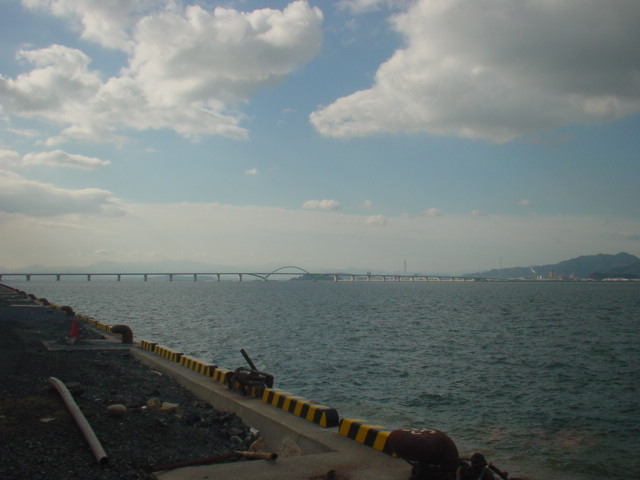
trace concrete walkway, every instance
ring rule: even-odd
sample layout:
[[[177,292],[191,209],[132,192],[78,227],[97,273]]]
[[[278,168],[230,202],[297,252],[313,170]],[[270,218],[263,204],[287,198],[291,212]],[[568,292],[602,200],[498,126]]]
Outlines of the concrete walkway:
[[[155,477],[160,480],[237,479],[266,480],[319,480],[324,479],[347,480],[408,480],[411,475],[411,466],[405,461],[375,450],[339,434],[337,427],[325,428],[270,405],[250,396],[245,397],[212,379],[142,349],[132,348],[132,355],[151,368],[168,374],[198,398],[220,410],[234,412],[247,424],[259,430],[261,435],[279,456],[275,462],[266,460],[188,467],[156,473]]]

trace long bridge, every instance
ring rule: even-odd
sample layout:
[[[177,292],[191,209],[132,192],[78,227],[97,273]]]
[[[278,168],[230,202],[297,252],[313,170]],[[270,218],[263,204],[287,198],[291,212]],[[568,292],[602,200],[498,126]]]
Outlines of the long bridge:
[[[97,277],[110,277],[120,281],[125,277],[132,277],[142,279],[146,282],[150,279],[159,280],[159,279],[173,281],[177,279],[182,280],[192,278],[194,282],[200,279],[214,279],[219,282],[226,278],[233,280],[242,281],[248,278],[265,281],[274,276],[283,276],[294,277],[300,274],[288,272],[275,271],[271,272],[210,272],[132,273],[93,273],[85,272],[81,273],[73,272],[50,273],[40,272],[20,272],[0,273],[0,281],[7,278],[23,277],[27,282],[37,277],[44,279],[55,278],[58,282],[64,277],[85,277],[88,282]],[[492,279],[452,276],[442,276],[398,274],[348,273],[312,273],[304,271],[305,280],[318,281],[349,282],[461,282],[484,281],[497,281],[497,279]]]

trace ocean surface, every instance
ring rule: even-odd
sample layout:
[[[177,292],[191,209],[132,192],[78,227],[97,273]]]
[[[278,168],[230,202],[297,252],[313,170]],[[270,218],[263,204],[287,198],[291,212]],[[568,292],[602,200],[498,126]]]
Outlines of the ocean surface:
[[[276,376],[275,387],[335,407],[342,417],[357,417],[391,428],[428,427],[444,430],[453,438],[462,454],[481,452],[499,468],[533,479],[586,480],[640,478],[640,283],[556,283],[390,282],[384,283],[285,281],[216,281],[68,280],[7,279],[3,282],[109,324],[129,324],[137,340],[147,339],[230,369],[246,365],[239,349],[245,348],[259,368]]]

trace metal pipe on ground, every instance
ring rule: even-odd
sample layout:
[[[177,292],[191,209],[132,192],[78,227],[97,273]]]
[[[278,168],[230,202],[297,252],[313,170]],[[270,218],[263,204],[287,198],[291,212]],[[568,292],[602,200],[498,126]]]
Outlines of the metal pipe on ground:
[[[50,377],[49,381],[55,388],[61,396],[71,415],[80,429],[91,449],[97,461],[101,465],[105,465],[108,461],[108,457],[96,435],[89,423],[74,400],[72,395],[63,382],[54,377]]]
[[[110,332],[122,335],[122,344],[133,344],[133,333],[130,327],[126,325],[113,325]]]
[[[146,473],[150,473],[192,466],[206,465],[230,461],[237,457],[243,457],[249,459],[261,459],[274,461],[278,458],[278,454],[274,453],[267,453],[247,451],[234,451],[234,452],[178,462],[170,464],[158,465],[144,467],[143,469]]]

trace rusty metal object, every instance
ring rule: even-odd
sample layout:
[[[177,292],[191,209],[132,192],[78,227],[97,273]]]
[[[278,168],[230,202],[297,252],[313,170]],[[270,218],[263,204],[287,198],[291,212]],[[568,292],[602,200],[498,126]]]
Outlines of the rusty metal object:
[[[395,430],[390,433],[388,440],[390,446],[399,457],[405,459],[413,466],[412,479],[445,479],[454,476],[459,465],[459,456],[457,447],[453,441],[448,435],[441,431],[433,429],[424,428],[422,429],[405,429]]]
[[[101,465],[105,465],[108,461],[108,456],[100,443],[95,433],[78,406],[64,383],[55,377],[50,377],[49,381],[55,388],[61,396],[71,415],[80,429],[91,449],[97,461]]]
[[[243,347],[240,351],[243,356],[249,365],[249,367],[253,370],[258,370],[257,368],[248,354],[244,348]]]
[[[70,316],[74,316],[75,314],[75,313],[72,307],[66,305],[60,307],[60,310],[65,312]]]
[[[244,367],[238,367],[233,373],[227,376],[227,384],[229,388],[235,388],[236,386],[241,390],[243,394],[246,394],[249,389],[254,388],[265,388],[263,387],[272,388],[273,386],[274,376],[265,372],[262,372]]]
[[[490,462],[487,462],[486,458],[481,453],[474,453],[471,458],[461,458],[460,466],[456,473],[456,480],[495,480],[494,472],[501,480],[509,480],[509,472],[501,470]],[[521,478],[514,477],[510,480],[522,480]]]
[[[266,460],[275,461],[278,457],[277,453],[256,452],[248,451],[234,451],[235,455],[250,459],[262,459]]]
[[[491,463],[488,464],[489,469],[490,469],[497,474],[500,478],[504,480],[508,480],[508,475],[510,474],[506,471],[502,471],[496,467]],[[518,478],[514,478],[511,480],[519,480]]]
[[[113,325],[110,332],[122,335],[122,344],[133,344],[133,333],[130,327],[126,325]]]
[[[238,367],[234,372],[227,376],[226,382],[228,387],[231,389],[235,388],[241,390],[242,394],[245,395],[253,388],[258,389],[273,388],[274,376],[265,372],[259,371],[244,348],[239,350],[247,362],[250,368],[242,367]]]
[[[475,452],[469,460],[461,461],[461,466],[457,469],[456,480],[495,480],[492,469],[492,465],[488,463],[483,455]],[[500,477],[506,480],[507,477]]]

